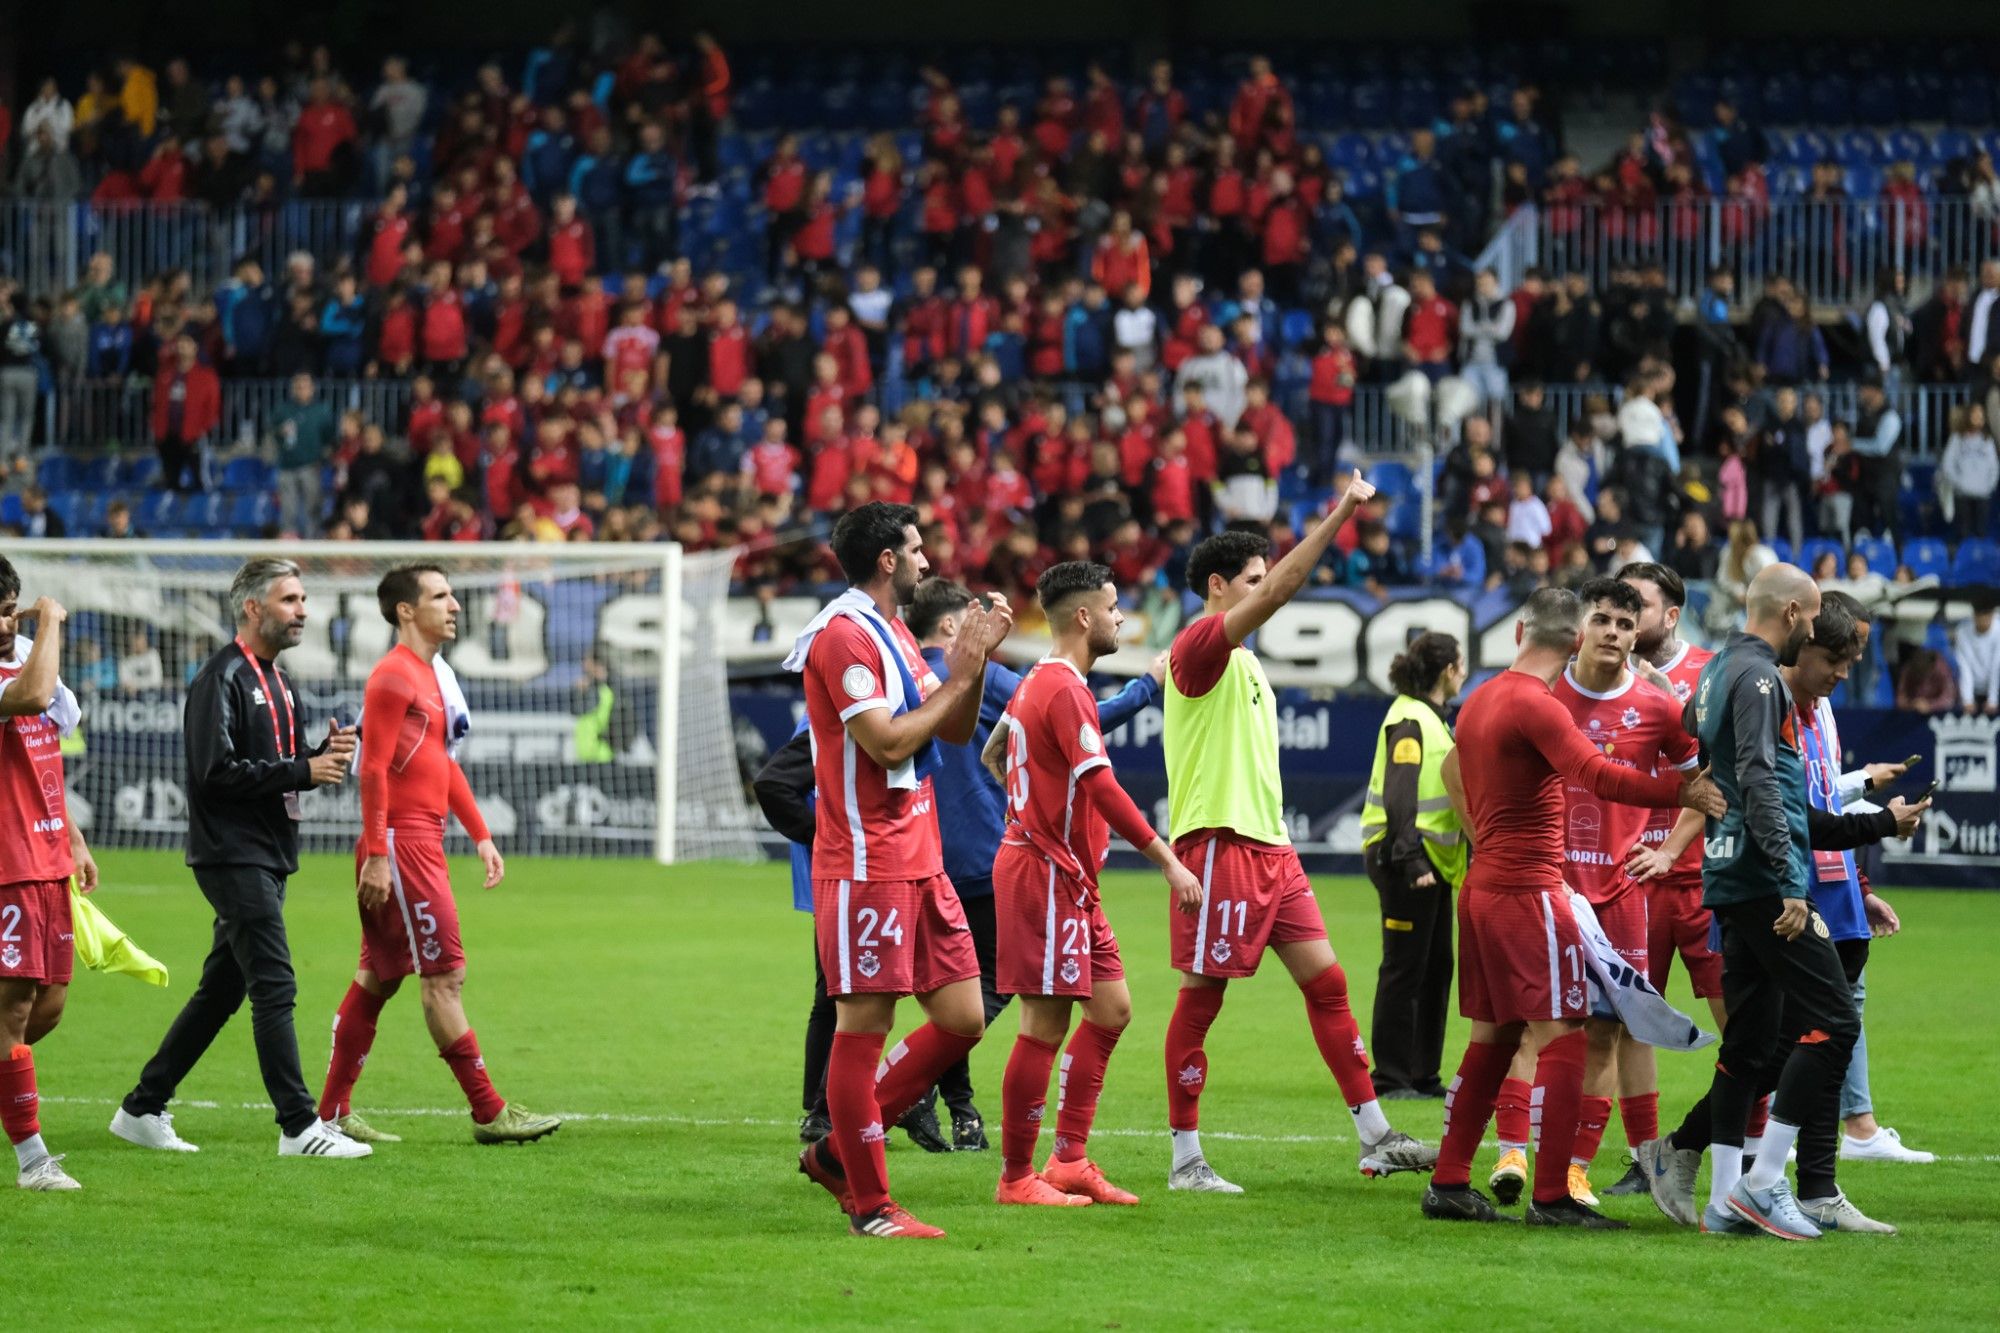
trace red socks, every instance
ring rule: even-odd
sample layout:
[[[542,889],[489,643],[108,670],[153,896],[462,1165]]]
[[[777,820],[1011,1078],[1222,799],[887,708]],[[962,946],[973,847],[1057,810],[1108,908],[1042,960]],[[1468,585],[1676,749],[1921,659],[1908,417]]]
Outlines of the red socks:
[[[1611,1111],[1611,1099],[1607,1097],[1583,1096],[1580,1102],[1579,1122],[1570,1160],[1574,1163],[1588,1166],[1594,1159],[1600,1147]]]
[[[1527,1081],[1509,1077],[1501,1083],[1494,1105],[1494,1122],[1497,1139],[1503,1148],[1525,1148],[1531,1139],[1529,1108],[1531,1088]]]
[[[1167,1028],[1165,1047],[1167,1099],[1170,1129],[1191,1130],[1199,1128],[1198,1098],[1205,1087],[1208,1065],[1203,1045],[1207,1033],[1219,1012],[1225,993],[1222,987],[1183,987],[1178,993],[1174,1011]]]
[[[25,1045],[15,1045],[11,1050],[9,1058],[0,1062],[0,1120],[10,1143],[19,1144],[38,1134],[40,1130],[38,1114],[39,1104],[31,1049]]]
[[[373,993],[352,981],[337,1011],[332,1030],[333,1045],[327,1077],[318,1109],[320,1120],[334,1120],[349,1112],[352,1091],[360,1076],[376,1035],[376,1022],[387,998]]]
[[[1659,1093],[1653,1092],[1639,1096],[1619,1098],[1619,1109],[1628,1146],[1633,1148],[1659,1136],[1658,1109]]]
[[[1058,1055],[1057,1047],[1024,1034],[1018,1035],[1005,1070],[1003,1085],[1002,1143],[1004,1180],[1015,1180],[1030,1175],[1044,1113],[1050,1074]]]
[[[827,1067],[827,1104],[832,1127],[831,1138],[858,1215],[869,1214],[888,1203],[884,1118],[877,1103],[876,1068],[885,1041],[881,1034],[835,1032]]]
[[[1084,1020],[1073,1034],[1062,1057],[1058,1101],[1057,1135],[1054,1146],[1057,1159],[1076,1162],[1087,1157],[1087,1142],[1102,1091],[1108,1061],[1123,1030],[1107,1029]]]
[[[1432,1182],[1441,1187],[1463,1187],[1470,1183],[1470,1168],[1495,1105],[1495,1100],[1516,1050],[1515,1044],[1481,1043],[1469,1043],[1459,1068],[1447,1090],[1444,1107],[1444,1132],[1439,1156]]]
[[[1538,1055],[1535,1080],[1531,1095],[1531,1123],[1536,1130],[1533,1197],[1537,1203],[1555,1203],[1569,1198],[1568,1172],[1578,1135],[1587,1040],[1582,1030],[1571,1031],[1542,1047]]]
[[[965,1036],[926,1023],[890,1050],[877,1069],[875,1093],[881,1120],[885,1126],[894,1124],[934,1086],[939,1075],[965,1057],[979,1040],[979,1036]]]
[[[1352,1108],[1376,1099],[1361,1035],[1349,1004],[1347,982],[1343,967],[1336,963],[1302,987],[1312,1032],[1323,1059],[1340,1086],[1344,1101]]]
[[[1765,1132],[1770,1118],[1771,1096],[1767,1094],[1753,1102],[1746,1124],[1745,1139],[1761,1138]]]
[[[457,1079],[469,1103],[474,1121],[480,1124],[490,1123],[504,1107],[505,1103],[494,1088],[480,1053],[475,1033],[469,1030],[440,1053]]]

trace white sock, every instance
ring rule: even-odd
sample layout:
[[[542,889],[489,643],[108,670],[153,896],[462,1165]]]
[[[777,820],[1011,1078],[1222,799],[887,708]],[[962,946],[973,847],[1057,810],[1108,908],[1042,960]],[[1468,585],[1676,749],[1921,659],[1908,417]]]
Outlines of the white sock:
[[[1725,1208],[1727,1199],[1742,1174],[1742,1165],[1745,1149],[1739,1146],[1730,1146],[1716,1143],[1710,1145],[1711,1175],[1710,1207]]]
[[[45,1157],[50,1155],[40,1134],[37,1133],[14,1145],[19,1168],[24,1171]]]
[[[1198,1130],[1183,1130],[1175,1129],[1170,1131],[1173,1150],[1172,1167],[1176,1169],[1203,1157]]]
[[[1746,1188],[1765,1191],[1783,1180],[1789,1153],[1798,1136],[1798,1127],[1773,1118],[1766,1128],[1754,1166],[1745,1176]]]
[[[1743,1146],[1744,1155],[1748,1159],[1754,1159],[1758,1157],[1761,1151],[1762,1141],[1762,1136],[1746,1136]]]
[[[1372,1099],[1356,1107],[1349,1108],[1358,1134],[1363,1144],[1372,1145],[1379,1142],[1392,1131],[1379,1105],[1379,1100]]]
[[[1502,1154],[1509,1151],[1518,1151],[1525,1154],[1528,1146],[1525,1142],[1512,1142],[1502,1139],[1497,1141]]]

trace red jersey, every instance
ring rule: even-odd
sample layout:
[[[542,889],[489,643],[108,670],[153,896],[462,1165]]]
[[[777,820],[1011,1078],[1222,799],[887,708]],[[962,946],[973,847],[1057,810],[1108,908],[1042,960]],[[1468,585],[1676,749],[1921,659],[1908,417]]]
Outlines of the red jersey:
[[[411,234],[411,221],[407,215],[390,216],[380,215],[374,220],[365,269],[366,280],[372,286],[387,287],[395,278],[402,268],[402,251]]]
[[[59,729],[44,713],[0,718],[0,826],[10,835],[0,841],[0,885],[68,881],[75,869],[71,849]],[[27,638],[16,638],[15,662],[0,667],[0,689],[19,676],[31,645]]]
[[[735,399],[748,375],[750,346],[746,333],[739,324],[714,331],[709,342],[709,383],[716,395],[723,399]]]
[[[446,750],[447,713],[434,666],[400,643],[372,669],[365,688],[361,732],[364,744],[360,762],[360,793],[363,848],[369,856],[388,855],[388,831],[429,839],[442,838],[447,813],[454,814],[476,843],[490,836],[463,771]]]
[[[1106,820],[1081,784],[1085,773],[1110,766],[1099,727],[1097,702],[1073,663],[1050,656],[1033,667],[1019,685],[1005,713],[1010,722],[1006,763],[1007,818],[1004,842],[1029,847],[1051,862],[1062,875],[1094,886],[1110,842]]]
[[[1711,650],[1683,642],[1679,654],[1661,669],[1672,685],[1678,703],[1683,706],[1693,692],[1702,670],[1715,654]],[[1656,882],[1669,886],[1699,888],[1703,851],[1702,838],[1693,839],[1669,873]],[[1658,846],[1663,843],[1678,818],[1679,810],[1654,810],[1649,812],[1641,839],[1648,846]]]
[[[792,492],[796,478],[797,458],[791,447],[781,442],[765,440],[753,446],[745,456],[745,470],[751,480],[753,490],[761,496],[782,496]]]
[[[892,775],[847,734],[846,721],[866,711],[892,708],[889,683],[883,679],[883,647],[875,632],[846,615],[836,616],[812,642],[804,669],[805,690],[818,800],[812,859],[814,878],[871,881],[921,880],[944,872],[933,782],[906,764],[892,786]],[[892,641],[920,695],[927,695],[940,684],[903,621],[889,621]],[[914,709],[922,699],[906,701]]]
[[[1614,764],[1648,773],[1690,770],[1699,762],[1696,742],[1682,727],[1680,703],[1628,672],[1622,685],[1604,695],[1588,691],[1567,668],[1552,690],[1567,710],[1577,731]],[[1625,859],[1640,842],[1650,809],[1605,801],[1573,781],[1565,786],[1567,882],[1595,905],[1608,902],[1631,884],[1622,873]]]
[[[1457,722],[1457,746],[1466,799],[1472,816],[1475,849],[1467,886],[1508,893],[1552,892],[1561,888],[1564,864],[1565,776],[1594,791],[1607,790],[1611,800],[1647,805],[1676,803],[1680,778],[1676,773],[1657,777],[1614,766],[1576,730],[1568,713],[1541,678],[1507,669],[1471,693]]]
[[[637,326],[622,325],[610,331],[604,340],[604,354],[607,360],[609,373],[608,385],[614,390],[624,390],[626,376],[633,372],[646,373],[649,379],[660,342],[658,332],[642,324]]]

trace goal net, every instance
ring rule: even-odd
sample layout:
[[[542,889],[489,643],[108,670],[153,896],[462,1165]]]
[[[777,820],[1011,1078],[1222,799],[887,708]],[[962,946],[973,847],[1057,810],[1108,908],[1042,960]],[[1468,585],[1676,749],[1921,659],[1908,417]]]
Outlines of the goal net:
[[[182,717],[186,682],[236,632],[226,590],[237,567],[251,556],[280,555],[300,563],[308,599],[306,636],[280,660],[297,685],[312,740],[337,713],[358,716],[366,677],[394,639],[377,606],[375,587],[388,568],[419,559],[443,567],[462,606],[457,640],[444,650],[466,693],[473,726],[458,756],[497,840],[507,854],[686,860],[759,856],[731,719],[720,629],[733,557],[730,553],[684,554],[677,546],[149,541],[43,541],[17,545],[10,554],[22,580],[21,606],[51,595],[68,609],[61,674],[81,702],[83,721],[65,747],[71,809],[94,846],[182,850],[187,827]],[[303,844],[307,850],[350,851],[359,830],[359,789],[349,782],[304,794]]]

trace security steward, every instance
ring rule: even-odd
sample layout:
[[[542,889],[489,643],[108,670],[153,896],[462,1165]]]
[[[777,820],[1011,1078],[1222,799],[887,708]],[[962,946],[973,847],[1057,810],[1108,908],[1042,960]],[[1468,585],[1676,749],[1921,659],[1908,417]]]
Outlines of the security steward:
[[[1442,1098],[1440,1071],[1453,969],[1452,927],[1455,891],[1466,877],[1469,850],[1461,820],[1446,785],[1442,766],[1456,743],[1443,709],[1465,684],[1468,672],[1456,637],[1426,631],[1393,661],[1389,674],[1396,693],[1380,732],[1362,817],[1364,867],[1380,899],[1383,933],[1382,957],[1372,1021],[1376,1089],[1383,1099]]]

